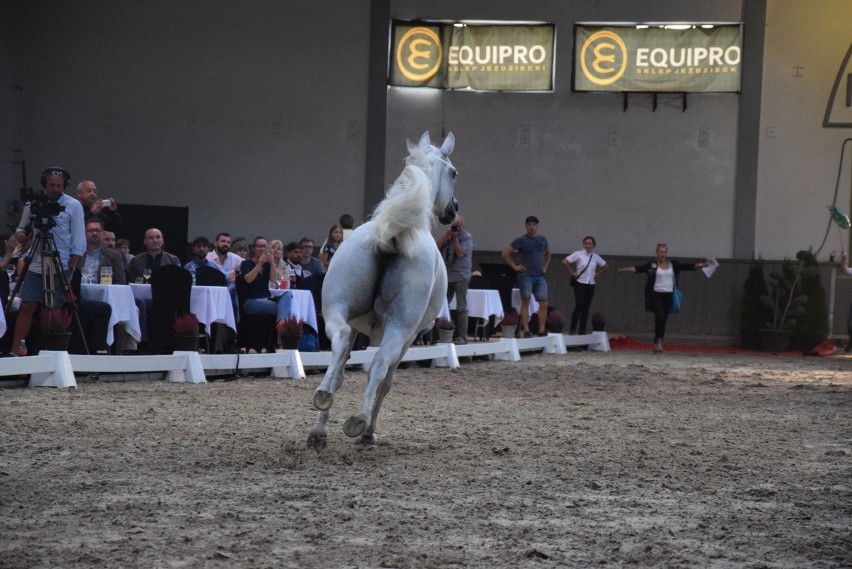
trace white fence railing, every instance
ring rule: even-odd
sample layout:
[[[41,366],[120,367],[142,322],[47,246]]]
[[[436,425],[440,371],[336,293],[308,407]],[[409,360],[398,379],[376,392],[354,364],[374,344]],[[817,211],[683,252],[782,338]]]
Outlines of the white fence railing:
[[[269,369],[272,377],[297,379],[305,377],[305,367],[326,368],[331,362],[331,352],[299,352],[295,350],[280,350],[274,353],[256,354],[200,354],[196,352],[176,352],[172,355],[138,356],[70,355],[66,352],[43,351],[37,356],[0,359],[0,376],[30,375],[28,386],[76,387],[75,373],[95,373],[116,374],[146,372],[164,372],[168,382],[206,383],[205,370],[228,370]],[[523,339],[508,338],[487,342],[471,342],[465,345],[441,344],[410,348],[403,357],[403,361],[419,361],[430,360],[435,367],[459,368],[459,357],[490,356],[499,360],[519,361],[522,350],[561,354],[568,352],[566,346],[588,345],[590,350],[609,351],[610,347],[606,331],[579,336],[567,336],[559,334]],[[346,365],[360,365],[367,371],[378,348],[371,348],[352,352]]]

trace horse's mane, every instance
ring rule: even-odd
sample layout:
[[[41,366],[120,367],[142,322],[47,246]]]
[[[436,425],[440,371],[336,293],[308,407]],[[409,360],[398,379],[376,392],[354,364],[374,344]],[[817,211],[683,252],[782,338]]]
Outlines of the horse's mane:
[[[432,221],[431,186],[430,177],[431,164],[428,154],[418,146],[408,142],[409,155],[406,159],[406,166],[387,193],[385,199],[378,204],[371,218],[372,224],[371,231],[376,252],[382,254],[397,254],[405,256],[411,256],[411,243],[416,230],[421,229],[429,230]]]

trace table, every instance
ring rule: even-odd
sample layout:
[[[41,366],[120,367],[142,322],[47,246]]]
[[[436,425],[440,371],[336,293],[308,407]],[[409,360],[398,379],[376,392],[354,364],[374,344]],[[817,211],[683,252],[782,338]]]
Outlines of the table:
[[[233,330],[236,330],[236,324],[231,296],[226,286],[202,286],[194,285],[191,290],[190,303],[190,310],[209,331],[213,322],[223,323]],[[131,283],[129,286],[135,298],[142,300],[150,300],[152,296],[150,285]]]
[[[503,309],[498,290],[486,289],[468,289],[467,298],[468,316],[488,320],[491,316],[495,316],[495,322],[499,323],[503,317]],[[456,309],[457,304],[455,295],[447,307],[451,310]]]
[[[81,284],[81,296],[85,300],[105,302],[111,306],[112,310],[107,331],[106,343],[111,346],[114,342],[114,326],[119,323],[124,323],[127,331],[136,341],[141,340],[141,330],[138,311],[135,303],[133,291],[126,285],[88,284]]]
[[[520,315],[521,300],[519,290],[518,288],[513,288],[511,295],[511,305],[518,313]],[[535,298],[532,295],[529,302],[528,311],[528,315],[531,316],[537,313],[539,309],[539,304]]]
[[[318,332],[318,325],[316,317],[316,310],[312,292],[307,290],[299,289],[269,289],[270,295],[277,296],[289,291],[293,296],[291,307],[291,314],[313,328],[314,331]]]

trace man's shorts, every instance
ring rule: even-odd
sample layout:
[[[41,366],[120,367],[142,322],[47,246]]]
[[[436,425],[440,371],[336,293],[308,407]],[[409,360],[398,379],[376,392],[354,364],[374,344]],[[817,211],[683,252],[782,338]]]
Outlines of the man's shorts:
[[[42,275],[31,271],[27,271],[20,292],[20,297],[23,302],[32,301],[40,303],[44,303],[44,292],[42,284]],[[59,307],[66,303],[67,298],[64,293],[60,279],[54,276],[54,306]]]
[[[536,276],[532,276],[522,273],[517,276],[517,282],[521,299],[526,300],[530,299],[532,294],[535,298],[537,302],[547,301],[548,292],[546,278],[542,275]]]

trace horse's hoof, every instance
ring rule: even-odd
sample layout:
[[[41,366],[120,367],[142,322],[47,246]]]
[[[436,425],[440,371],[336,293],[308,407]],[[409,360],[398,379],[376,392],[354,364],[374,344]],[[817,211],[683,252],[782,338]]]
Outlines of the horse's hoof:
[[[378,436],[374,433],[369,435],[362,435],[358,442],[364,445],[376,445],[378,442]]]
[[[365,418],[360,415],[353,415],[344,423],[343,430],[347,437],[356,437],[362,434],[366,428],[367,423]]]
[[[331,392],[320,390],[315,390],[312,401],[315,408],[319,411],[328,411],[333,405],[334,396]]]
[[[315,430],[309,434],[307,441],[307,446],[310,448],[325,448],[327,443],[327,434],[323,432],[319,432]]]

